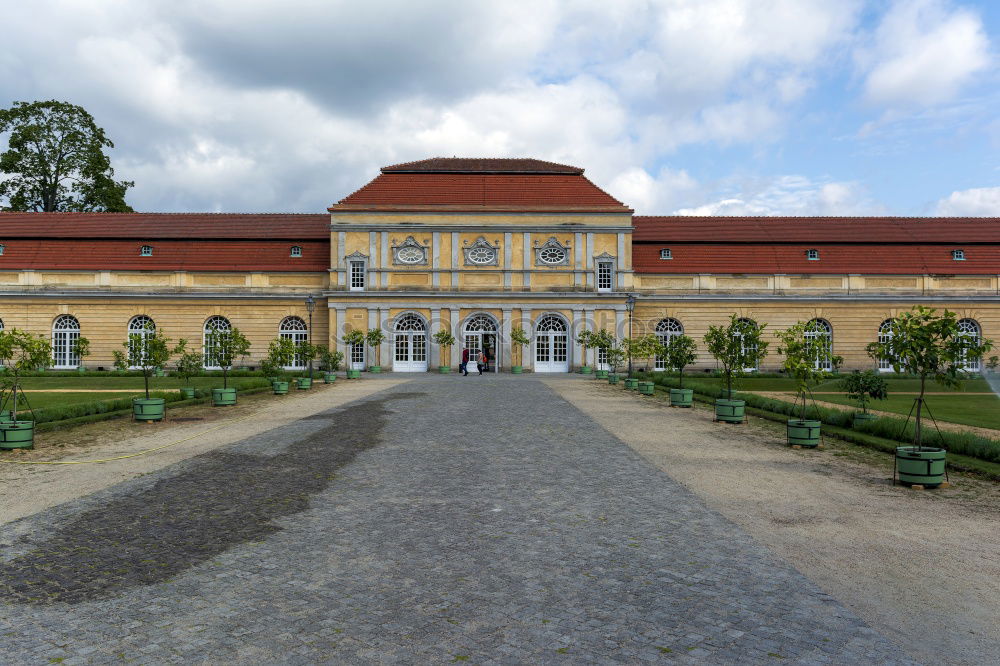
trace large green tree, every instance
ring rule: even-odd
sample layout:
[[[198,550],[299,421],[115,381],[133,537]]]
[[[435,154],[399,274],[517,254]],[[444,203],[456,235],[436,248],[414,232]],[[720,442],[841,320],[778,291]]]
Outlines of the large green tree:
[[[113,148],[113,144],[84,108],[64,102],[51,101],[15,102],[11,108],[0,109],[0,134],[9,133],[7,150],[0,154],[0,204],[7,200],[2,209],[17,211],[93,211],[132,212],[131,207],[125,201],[125,192],[135,183],[114,180],[114,172],[104,148]]]

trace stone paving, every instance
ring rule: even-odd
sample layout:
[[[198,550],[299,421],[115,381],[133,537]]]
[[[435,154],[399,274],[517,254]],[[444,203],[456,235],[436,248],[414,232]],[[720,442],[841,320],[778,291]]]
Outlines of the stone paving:
[[[343,408],[330,410],[11,524],[0,530],[0,658],[5,663],[608,663],[914,663],[832,598],[536,380],[526,376],[422,376]]]

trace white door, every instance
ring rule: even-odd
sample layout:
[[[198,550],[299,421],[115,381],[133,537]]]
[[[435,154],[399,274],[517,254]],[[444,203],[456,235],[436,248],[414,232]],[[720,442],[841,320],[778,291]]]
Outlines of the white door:
[[[492,319],[484,315],[476,315],[467,321],[463,336],[463,348],[469,351],[469,360],[467,370],[471,373],[477,371],[477,364],[480,353],[485,350],[489,361],[489,371],[498,372],[497,325]]]
[[[358,344],[356,345],[350,345],[348,352],[350,356],[349,369],[356,370],[365,370],[365,344]]]
[[[426,372],[428,368],[426,326],[423,320],[415,315],[409,314],[403,316],[396,324],[393,340],[394,344],[393,371],[398,372]]]
[[[569,371],[568,346],[568,337],[566,324],[563,320],[555,316],[547,315],[541,319],[536,329],[535,344],[535,359],[534,368],[535,372],[553,372],[564,373]]]

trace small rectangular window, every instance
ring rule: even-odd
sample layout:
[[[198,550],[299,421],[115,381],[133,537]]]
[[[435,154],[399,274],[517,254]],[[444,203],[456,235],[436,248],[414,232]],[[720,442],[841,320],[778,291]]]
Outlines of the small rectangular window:
[[[807,259],[810,260],[819,260],[820,256],[819,255],[819,250],[815,249],[810,249],[806,251]]]
[[[614,264],[611,262],[599,262],[597,269],[597,285],[598,291],[610,291],[613,287],[613,270]]]
[[[302,257],[302,246],[291,246],[290,257]]]
[[[660,249],[660,260],[667,260],[672,259],[672,254],[671,249],[667,248]]]
[[[364,290],[366,285],[366,279],[365,262],[361,261],[350,261],[350,268],[349,276],[350,282],[350,290],[356,291]]]
[[[4,254],[5,246],[1,244],[0,245],[0,255],[2,255]]]
[[[952,250],[952,259],[958,261],[965,260],[964,250]]]
[[[140,255],[143,256],[152,256],[153,252],[152,246],[146,245],[141,246]]]

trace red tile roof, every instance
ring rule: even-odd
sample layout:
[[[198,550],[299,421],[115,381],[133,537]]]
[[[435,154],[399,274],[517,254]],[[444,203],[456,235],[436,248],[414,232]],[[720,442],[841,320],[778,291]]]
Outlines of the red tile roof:
[[[633,241],[670,242],[777,242],[806,243],[833,242],[888,243],[968,243],[973,242],[1000,243],[1000,218],[914,218],[892,217],[718,217],[696,216],[634,216],[633,221]]]
[[[454,158],[438,157],[382,167],[381,173],[417,172],[422,173],[476,173],[567,174],[580,175],[585,172],[582,168],[529,158]]]
[[[628,213],[628,208],[579,174],[542,174],[432,173],[391,172],[381,174],[369,183],[330,208],[332,212],[378,210],[449,211],[470,211],[605,212]]]
[[[328,240],[330,219],[329,214],[244,214],[222,213],[36,213],[0,212],[0,243],[11,238],[123,238],[148,240],[162,238],[197,239],[281,239],[294,240],[319,239]]]
[[[3,254],[0,258],[0,270],[40,269],[59,270],[240,271],[325,272],[330,268],[329,242],[313,240],[292,242],[284,240],[238,239],[181,240],[148,238],[141,240],[123,240],[99,238],[66,240],[45,238],[23,238],[6,242]],[[140,247],[145,244],[152,245],[153,255],[146,257],[140,256]],[[289,256],[292,244],[302,246],[302,256],[297,258]]]

